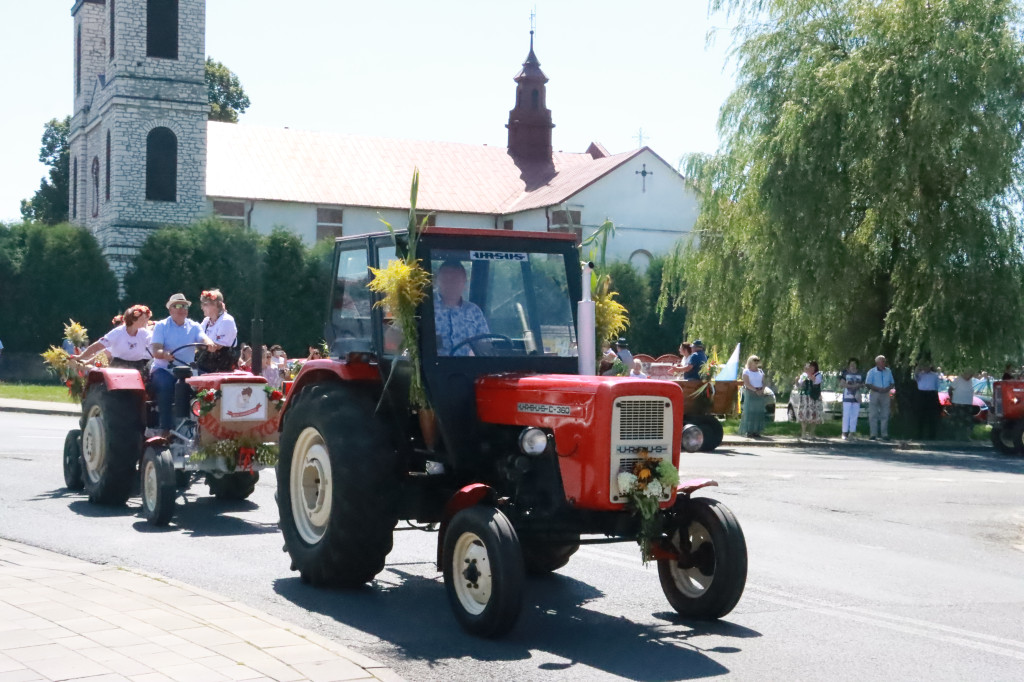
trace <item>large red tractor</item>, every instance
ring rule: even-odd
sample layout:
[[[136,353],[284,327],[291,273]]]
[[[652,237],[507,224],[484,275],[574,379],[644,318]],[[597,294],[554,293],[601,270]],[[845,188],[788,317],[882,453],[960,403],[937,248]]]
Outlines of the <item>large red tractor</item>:
[[[992,424],[991,437],[994,447],[998,452],[1008,455],[1024,455],[1024,380],[1005,380],[993,382],[993,401],[990,419]]]
[[[467,632],[496,637],[512,628],[520,611],[525,574],[557,571],[584,543],[635,542],[643,531],[669,602],[683,616],[700,619],[720,618],[732,610],[744,589],[748,561],[743,533],[733,514],[720,502],[691,494],[714,481],[698,480],[660,489],[645,526],[622,486],[642,461],[663,461],[678,468],[681,449],[696,450],[702,442],[699,428],[684,429],[682,389],[674,383],[594,375],[594,328],[583,294],[581,264],[571,235],[434,228],[422,234],[416,253],[436,284],[438,271],[456,262],[466,273],[462,305],[478,306],[487,324],[468,332],[436,290],[419,307],[417,321],[423,380],[433,411],[415,410],[409,399],[414,364],[395,342],[395,324],[367,286],[371,273],[404,253],[403,240],[384,233],[337,240],[328,330],[331,358],[307,362],[294,382],[283,414],[277,498],[286,550],[303,581],[318,585],[361,586],[383,571],[398,521],[438,528],[437,560],[455,616]]]

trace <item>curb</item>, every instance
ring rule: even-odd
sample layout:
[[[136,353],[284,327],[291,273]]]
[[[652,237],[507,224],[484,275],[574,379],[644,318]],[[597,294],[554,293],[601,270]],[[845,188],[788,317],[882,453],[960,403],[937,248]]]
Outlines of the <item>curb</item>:
[[[77,417],[81,414],[80,410],[47,408],[42,408],[15,406],[0,406],[0,412],[7,412],[24,413],[45,415]]]
[[[949,450],[990,452],[995,450],[990,444],[976,441],[937,441],[929,442],[892,440],[888,442],[859,439],[844,441],[832,438],[827,438],[811,441],[787,438],[770,440],[760,439],[748,439],[740,437],[725,437],[719,447],[765,447],[769,448],[780,447],[803,448],[824,447],[847,448],[885,448],[893,450]]]

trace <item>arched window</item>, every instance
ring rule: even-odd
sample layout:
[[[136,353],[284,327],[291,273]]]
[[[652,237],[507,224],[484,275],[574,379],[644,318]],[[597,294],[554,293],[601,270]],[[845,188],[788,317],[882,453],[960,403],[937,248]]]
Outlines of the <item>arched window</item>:
[[[108,129],[106,136],[106,150],[105,179],[105,201],[109,201],[110,199],[111,154],[111,134]]]
[[[172,59],[178,59],[179,15],[178,0],[147,0],[147,56],[152,57]]]
[[[152,129],[147,137],[146,176],[146,200],[176,202],[177,148],[177,139],[173,132],[164,126]]]
[[[109,19],[109,56],[110,60],[113,60],[115,56],[115,29],[116,25],[115,20],[115,0],[110,0]]]
[[[91,168],[91,178],[93,190],[92,217],[98,217],[100,201],[99,198],[99,188],[100,184],[99,180],[100,170],[100,163],[98,157],[94,157]]]
[[[77,218],[77,208],[78,186],[78,171],[77,156],[73,161],[72,185],[71,212],[72,218]]]
[[[539,92],[537,89],[533,89],[531,95],[532,109],[536,110],[539,109]]]
[[[75,54],[75,91],[76,95],[81,93],[82,67],[82,31],[81,26],[79,26],[76,37]]]

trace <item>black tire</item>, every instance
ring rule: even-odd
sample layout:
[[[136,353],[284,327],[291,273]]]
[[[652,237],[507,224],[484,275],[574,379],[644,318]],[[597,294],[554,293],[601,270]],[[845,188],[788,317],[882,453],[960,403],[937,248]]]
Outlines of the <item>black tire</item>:
[[[517,535],[510,521],[502,512],[490,506],[475,506],[459,511],[452,519],[445,531],[442,566],[447,594],[457,620],[468,633],[483,637],[498,637],[508,632],[515,624],[521,611],[524,576],[523,556]]]
[[[84,487],[81,457],[81,430],[75,429],[67,432],[63,452],[63,472],[66,489],[73,491],[81,491]]]
[[[157,449],[153,447],[146,447],[140,469],[140,488],[142,500],[141,512],[149,524],[155,526],[166,526],[174,515],[176,492],[176,480],[171,451],[166,448]]]
[[[1008,438],[1013,446],[1012,451],[1007,454],[1018,455],[1024,454],[1024,419],[1013,422],[1007,429],[1007,433],[1003,438]]]
[[[990,435],[993,446],[996,451],[1005,455],[1011,455],[1016,454],[1016,447],[1013,440],[1013,422],[1006,424],[997,424],[992,427]]]
[[[281,438],[279,461],[277,467],[277,496],[281,527],[293,569],[299,571],[303,581],[316,585],[356,587],[371,581],[384,567],[386,557],[392,548],[394,529],[397,523],[396,501],[393,493],[399,480],[398,455],[388,438],[385,423],[374,414],[376,402],[364,391],[350,385],[324,384],[307,388],[296,403],[289,408]],[[300,498],[293,498],[293,489],[300,493]]]
[[[527,574],[534,575],[542,575],[550,573],[566,566],[572,556],[579,550],[580,546],[578,542],[564,545],[550,544],[521,540],[521,545],[524,567]]]
[[[703,442],[699,450],[703,452],[709,452],[715,450],[722,442],[724,435],[723,427],[716,417],[709,415],[698,415],[693,418],[693,423],[701,429],[704,437]]]
[[[142,398],[131,391],[110,391],[101,383],[91,385],[88,389],[83,407],[81,444],[83,484],[91,503],[107,505],[123,505],[131,495],[143,446],[144,427]]]
[[[706,620],[721,618],[732,610],[743,593],[747,571],[747,551],[742,529],[731,511],[718,501],[707,498],[680,499],[675,506],[676,519],[683,530],[673,532],[672,541],[677,547],[683,534],[687,535],[687,543],[697,543],[691,550],[692,566],[683,566],[675,560],[658,560],[658,570],[662,589],[672,607],[681,615],[687,618]]]
[[[219,477],[212,474],[206,474],[206,482],[209,487],[210,494],[221,500],[234,500],[238,501],[247,499],[254,491],[259,478],[259,473],[243,471],[230,474],[225,474]]]

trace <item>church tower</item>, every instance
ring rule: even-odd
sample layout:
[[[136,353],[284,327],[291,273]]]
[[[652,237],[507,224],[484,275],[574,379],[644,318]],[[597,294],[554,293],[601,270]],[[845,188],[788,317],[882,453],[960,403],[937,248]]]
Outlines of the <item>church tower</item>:
[[[85,226],[94,234],[120,281],[136,253],[151,231],[166,225],[188,224],[206,213],[205,182],[207,120],[209,107],[205,83],[205,0],[75,0],[72,10],[74,25],[74,106],[69,139],[71,155],[69,213],[72,222]]]
[[[508,133],[508,152],[517,161],[533,161],[550,162],[552,158],[552,130],[554,126],[550,111],[546,106],[546,84],[549,80],[540,69],[540,64],[533,50],[533,30],[530,34],[530,50],[522,69],[514,79],[517,84],[515,107],[509,112]]]

